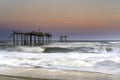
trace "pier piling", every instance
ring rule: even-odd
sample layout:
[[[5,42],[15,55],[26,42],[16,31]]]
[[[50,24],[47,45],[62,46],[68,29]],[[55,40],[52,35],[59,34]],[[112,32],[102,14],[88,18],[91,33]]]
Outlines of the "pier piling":
[[[61,35],[60,38],[60,42],[67,42],[67,37],[69,37],[65,35]]]
[[[49,33],[35,32],[36,31],[28,32],[21,32],[13,31],[12,36],[13,34],[13,44],[15,45],[19,45],[30,46],[34,45],[34,46],[43,44],[48,43],[50,43],[52,35]],[[46,38],[45,39],[45,37],[46,37]]]

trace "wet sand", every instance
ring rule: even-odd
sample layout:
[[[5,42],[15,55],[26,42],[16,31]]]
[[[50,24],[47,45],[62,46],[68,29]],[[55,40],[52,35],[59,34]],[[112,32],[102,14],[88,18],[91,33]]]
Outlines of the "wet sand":
[[[0,67],[0,80],[120,80],[120,75],[116,74],[111,74],[95,73],[91,72],[75,71],[65,71],[50,69],[34,68],[16,68],[4,67]]]
[[[58,80],[56,79],[46,79],[36,78],[24,77],[11,76],[0,75],[0,80]]]

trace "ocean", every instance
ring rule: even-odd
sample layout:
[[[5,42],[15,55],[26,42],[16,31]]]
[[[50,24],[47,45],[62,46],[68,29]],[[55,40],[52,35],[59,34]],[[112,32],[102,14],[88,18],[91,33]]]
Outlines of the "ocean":
[[[26,68],[37,68],[54,69],[59,70],[78,71],[82,71],[97,72],[111,74],[120,74],[120,41],[81,41],[83,42],[77,41],[79,42],[65,42],[67,43],[54,42],[49,44],[38,46],[13,46],[11,42],[0,42],[0,67]]]

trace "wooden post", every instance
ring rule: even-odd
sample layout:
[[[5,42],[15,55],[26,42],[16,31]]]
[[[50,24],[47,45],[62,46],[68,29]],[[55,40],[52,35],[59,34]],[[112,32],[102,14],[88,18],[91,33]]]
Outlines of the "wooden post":
[[[39,46],[39,36],[37,36],[37,43]]]
[[[23,34],[21,34],[21,45],[23,45]]]
[[[42,42],[42,38],[43,37],[39,36],[39,46]]]
[[[50,39],[51,37],[49,35],[48,40],[49,44],[51,42]]]
[[[18,46],[18,34],[16,34],[16,43]]]
[[[17,45],[15,43],[15,34],[13,30],[13,45]]]
[[[41,36],[38,36],[38,45],[42,44],[41,43]]]
[[[28,35],[26,35],[26,45],[28,45]]]
[[[48,35],[48,44],[50,41],[50,37]]]
[[[60,42],[63,42],[63,39],[61,35],[60,38]]]
[[[51,37],[49,37],[49,44],[51,41]]]
[[[52,38],[50,35],[50,43],[52,39]]]
[[[25,33],[24,36],[24,45],[26,45],[25,38]]]
[[[34,35],[34,45],[36,45],[36,35]]]
[[[32,46],[32,35],[30,35],[30,46]]]
[[[26,45],[26,34],[24,34],[24,45]]]
[[[67,36],[65,36],[65,42],[67,42]]]
[[[30,47],[30,35],[28,33],[28,44]]]
[[[46,44],[48,42],[48,38],[46,34]]]
[[[42,45],[44,42],[44,36],[42,36]]]

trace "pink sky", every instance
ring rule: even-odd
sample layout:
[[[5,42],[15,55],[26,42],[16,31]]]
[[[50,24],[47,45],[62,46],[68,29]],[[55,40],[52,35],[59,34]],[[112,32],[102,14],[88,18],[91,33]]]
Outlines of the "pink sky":
[[[86,34],[89,36],[95,36],[93,37],[100,38],[97,36],[102,36],[104,32],[107,38],[108,35],[112,35],[117,38],[119,36],[120,32],[120,12],[119,7],[120,9],[120,1],[118,0],[18,0],[1,0],[0,3],[0,17],[1,15],[0,22],[0,27],[2,31],[2,29],[4,24],[4,28],[9,29],[28,30],[37,30],[40,26],[41,30],[56,33],[62,33],[71,34],[72,36],[76,35],[83,34],[82,36],[86,36]]]

